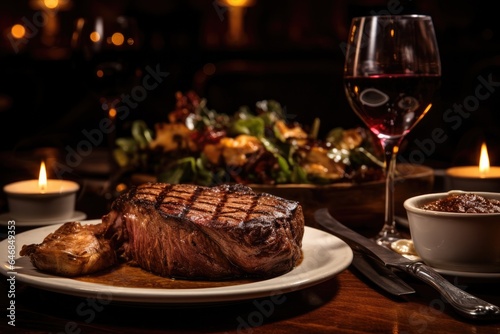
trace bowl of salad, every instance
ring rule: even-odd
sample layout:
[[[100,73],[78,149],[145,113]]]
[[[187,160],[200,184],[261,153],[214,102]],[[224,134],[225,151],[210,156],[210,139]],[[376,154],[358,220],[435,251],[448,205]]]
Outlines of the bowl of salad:
[[[176,96],[176,106],[163,121],[150,126],[140,119],[132,123],[130,136],[117,138],[114,156],[124,175],[129,175],[131,183],[154,181],[172,183],[192,183],[207,186],[226,183],[239,183],[248,185],[258,192],[265,192],[301,202],[306,216],[306,223],[314,225],[312,215],[315,209],[328,206],[335,216],[347,222],[367,222],[384,216],[384,190],[383,153],[377,141],[366,128],[345,129],[340,127],[332,128],[324,138],[318,138],[320,119],[308,127],[288,120],[285,111],[277,101],[271,100],[258,101],[253,108],[243,106],[232,115],[222,114],[208,108],[207,101],[193,92],[182,93],[178,92]],[[404,213],[403,203],[405,199],[431,190],[433,181],[433,169],[417,165],[401,165],[397,167],[396,190],[396,213]]]

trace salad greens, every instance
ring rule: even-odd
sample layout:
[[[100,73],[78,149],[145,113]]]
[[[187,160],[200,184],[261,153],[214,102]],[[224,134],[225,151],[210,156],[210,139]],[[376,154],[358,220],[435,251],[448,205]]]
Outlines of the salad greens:
[[[271,100],[257,101],[254,112],[248,106],[242,106],[232,115],[222,114],[208,108],[206,100],[199,98],[193,91],[185,94],[176,93],[177,102],[175,110],[169,113],[168,122],[156,123],[153,130],[142,120],[133,121],[130,137],[117,138],[114,154],[116,162],[122,169],[134,172],[147,173],[155,176],[159,182],[178,183],[193,183],[201,185],[210,185],[235,182],[247,184],[274,184],[303,183],[326,184],[341,182],[362,182],[383,179],[383,163],[381,152],[369,131],[363,128],[345,129],[338,127],[331,130],[323,141],[317,138],[320,123],[319,118],[315,120],[310,131],[306,131],[300,124],[292,123],[286,119],[286,113],[278,101]]]

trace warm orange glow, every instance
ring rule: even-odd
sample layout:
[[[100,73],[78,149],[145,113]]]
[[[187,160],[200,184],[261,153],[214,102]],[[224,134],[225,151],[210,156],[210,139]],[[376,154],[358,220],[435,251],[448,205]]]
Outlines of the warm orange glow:
[[[101,38],[99,33],[96,31],[92,32],[91,31],[89,38],[90,36],[90,38],[92,42],[96,42],[100,41]]]
[[[73,0],[29,0],[30,6],[32,9],[46,11],[51,11],[56,12],[63,11],[67,10],[71,8],[73,4]]]
[[[349,39],[350,43],[353,43],[356,31],[357,31],[357,27],[355,26],[353,26],[351,30],[351,33]]]
[[[425,109],[423,113],[425,115],[432,107],[432,103],[428,105]]]
[[[431,108],[432,106],[432,104],[429,104],[424,110],[424,111],[419,117],[417,122],[421,120]]]
[[[44,0],[43,2],[46,8],[50,9],[54,9],[58,7],[59,5],[59,1],[57,0]]]
[[[390,36],[393,37],[394,37],[395,33],[394,29],[391,29],[390,32]]]
[[[126,190],[127,189],[127,185],[123,183],[119,183],[116,187],[117,188],[115,188],[118,193],[120,193]]]
[[[479,162],[479,171],[481,175],[487,174],[489,172],[490,168],[489,156],[488,155],[486,143],[483,143],[481,147],[481,150]]]
[[[119,46],[123,44],[125,39],[124,38],[123,34],[118,32],[115,32],[111,37],[111,41],[113,45]]]
[[[129,45],[133,45],[135,42],[133,38],[128,38],[127,41],[128,46]]]
[[[226,0],[226,3],[231,6],[240,7],[248,6],[251,1],[247,0]]]
[[[42,160],[40,168],[38,184],[39,188],[42,193],[47,189],[47,176],[45,164]]]
[[[96,76],[100,78],[102,78],[104,76],[104,72],[103,71],[99,69],[99,70],[96,71]]]
[[[206,75],[212,75],[214,74],[216,70],[216,66],[212,63],[208,63],[203,66],[203,73]]]
[[[16,24],[12,26],[11,31],[11,35],[15,38],[20,39],[24,37],[26,32],[26,31],[24,26],[20,24]]]
[[[112,108],[109,109],[108,114],[108,115],[110,119],[114,119],[115,118],[117,114],[117,110],[116,109],[112,107]]]

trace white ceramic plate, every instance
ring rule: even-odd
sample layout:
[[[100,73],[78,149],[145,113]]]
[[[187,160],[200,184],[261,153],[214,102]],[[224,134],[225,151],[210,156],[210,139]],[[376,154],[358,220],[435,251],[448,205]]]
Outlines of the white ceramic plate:
[[[352,261],[353,255],[351,248],[337,237],[314,228],[306,227],[303,242],[303,261],[295,269],[281,276],[262,281],[232,286],[189,289],[170,289],[136,288],[114,286],[84,282],[42,273],[35,269],[27,257],[19,257],[19,252],[23,244],[40,243],[48,233],[55,231],[61,225],[51,225],[24,232],[15,236],[15,266],[11,270],[8,260],[8,238],[0,243],[0,273],[8,276],[15,275],[18,281],[43,289],[61,293],[83,297],[98,298],[105,298],[109,300],[125,302],[179,304],[225,302],[269,296],[302,289],[322,282],[332,277],[346,269]],[[91,220],[83,223],[97,223],[101,220]]]
[[[87,215],[84,213],[79,211],[75,211],[70,218],[62,219],[56,219],[58,220],[51,219],[37,220],[33,221],[23,220],[18,220],[13,217],[10,213],[6,213],[0,214],[0,226],[7,226],[9,220],[15,220],[15,225],[25,227],[37,227],[51,225],[60,224],[71,221],[80,221],[86,219]]]

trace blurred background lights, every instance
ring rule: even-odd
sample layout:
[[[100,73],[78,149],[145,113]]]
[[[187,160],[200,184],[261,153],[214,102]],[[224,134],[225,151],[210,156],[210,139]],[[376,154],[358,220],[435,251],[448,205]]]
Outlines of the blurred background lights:
[[[117,114],[117,110],[113,107],[111,107],[108,112],[108,115],[110,119],[114,119],[115,118]]]
[[[124,38],[123,34],[119,32],[115,32],[111,37],[111,43],[117,46],[119,46],[123,44],[125,39]]]
[[[12,26],[11,31],[11,35],[15,38],[20,39],[24,37],[26,33],[26,31],[24,26],[20,24],[16,24]]]
[[[214,74],[216,70],[216,66],[212,63],[208,63],[203,66],[203,73],[206,75],[212,75]]]
[[[225,3],[230,6],[240,7],[241,6],[246,6],[253,5],[253,1],[251,0],[225,0]]]
[[[89,35],[91,41],[94,42],[98,42],[101,38],[100,34],[96,31],[92,31],[94,32],[90,33],[90,37]]]
[[[59,1],[57,0],[44,0],[44,4],[46,8],[50,9],[54,9],[58,7],[59,5]]]
[[[70,9],[72,6],[72,1],[70,0],[30,0],[30,7],[36,10],[55,10],[62,11]]]

